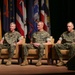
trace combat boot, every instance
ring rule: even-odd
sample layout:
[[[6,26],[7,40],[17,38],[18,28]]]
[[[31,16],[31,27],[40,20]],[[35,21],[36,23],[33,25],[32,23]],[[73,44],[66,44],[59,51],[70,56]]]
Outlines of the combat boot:
[[[2,63],[2,61],[0,59],[0,66]],[[0,53],[0,57],[1,59],[1,51]]]
[[[63,58],[59,58],[59,63],[57,63],[57,66],[63,66],[64,64],[63,60],[61,59]]]
[[[36,66],[41,66],[42,65],[41,60],[38,60],[37,64],[36,62]]]
[[[24,60],[22,64],[21,65],[21,66],[25,66],[28,65],[27,56],[24,56]]]
[[[0,64],[1,66],[2,62],[0,59]]]
[[[7,66],[11,65],[11,58],[9,58],[6,64]]]
[[[37,64],[36,62],[36,66],[41,66],[42,64],[41,60],[42,58],[43,57],[39,58]]]
[[[28,61],[26,60],[24,60],[22,64],[21,65],[21,66],[25,66],[28,65]]]

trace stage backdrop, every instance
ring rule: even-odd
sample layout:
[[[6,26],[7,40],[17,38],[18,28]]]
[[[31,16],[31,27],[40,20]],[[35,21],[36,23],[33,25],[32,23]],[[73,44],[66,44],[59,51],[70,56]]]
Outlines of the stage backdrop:
[[[1,9],[0,12],[0,41],[2,37],[2,31],[1,20]]]
[[[2,16],[2,30],[3,34],[7,32],[8,31],[9,31],[10,22],[15,22],[17,27],[16,30],[18,30],[21,34],[23,36],[30,39],[33,33],[37,31],[37,22],[41,20],[42,21],[44,22],[44,30],[48,31],[51,35],[50,20],[50,13],[49,4],[49,0],[0,0],[2,4],[1,8]]]

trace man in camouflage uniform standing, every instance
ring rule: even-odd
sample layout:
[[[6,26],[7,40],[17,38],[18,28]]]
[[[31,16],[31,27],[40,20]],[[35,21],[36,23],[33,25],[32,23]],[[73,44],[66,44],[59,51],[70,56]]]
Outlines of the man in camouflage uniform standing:
[[[59,57],[60,62],[56,64],[58,65],[56,66],[60,66],[64,65],[63,59],[62,55],[60,51],[61,49],[65,50],[63,49],[71,50],[69,52],[69,56],[72,57],[75,53],[75,35],[74,24],[72,22],[68,22],[67,25],[67,30],[69,31],[67,31],[62,34],[57,42],[54,47]]]
[[[43,29],[44,23],[40,21],[39,23],[38,21],[37,29],[38,27],[38,31],[34,33],[33,34],[31,39],[31,43],[26,45],[23,45],[24,56],[24,60],[22,64],[21,65],[21,66],[28,65],[27,57],[28,55],[28,49],[29,49],[33,48],[31,49],[36,48],[38,50],[39,54],[38,53],[39,58],[37,63],[35,64],[38,66],[39,66],[43,63],[41,63],[42,56],[43,58],[44,48],[45,48],[44,45],[46,44],[50,44],[49,40],[48,40],[50,37],[49,33],[43,30],[45,29]]]
[[[7,48],[9,53],[8,56],[8,60],[6,64],[7,65],[11,65],[11,60],[13,56],[15,48],[16,48],[16,43],[17,45],[22,43],[22,42],[21,38],[22,40],[20,33],[16,31],[15,30],[16,26],[15,23],[11,22],[13,23],[10,23],[10,31],[6,33],[5,34],[0,42],[0,58],[1,56],[1,49],[3,48]],[[0,63],[1,65],[1,60]]]

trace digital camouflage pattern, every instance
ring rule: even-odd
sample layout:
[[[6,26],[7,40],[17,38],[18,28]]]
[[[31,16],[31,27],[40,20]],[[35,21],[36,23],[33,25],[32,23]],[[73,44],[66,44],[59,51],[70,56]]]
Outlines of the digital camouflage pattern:
[[[4,36],[4,44],[10,44],[17,43],[17,41],[19,41],[21,36],[19,32],[15,31],[16,32],[7,32]]]
[[[44,43],[47,42],[47,39],[50,38],[50,34],[48,32],[44,31],[39,31],[34,33],[33,34],[31,40],[33,43],[40,43],[40,46],[38,47],[36,47],[32,44],[28,44],[23,46],[24,54],[24,58],[26,56],[27,58],[28,53],[28,49],[34,48],[38,49],[39,55],[38,53],[40,59],[43,55],[44,51],[45,46],[44,48],[43,42]]]
[[[21,38],[21,36],[19,32],[15,31],[16,32],[7,32],[2,39],[4,40],[3,44],[0,44],[0,56],[1,54],[1,49],[3,48],[7,48],[9,53],[9,58],[12,58],[14,53],[15,48],[16,48],[14,44],[15,43],[17,43]]]
[[[47,42],[47,38],[50,38],[50,36],[48,32],[44,31],[39,31],[35,33],[32,35],[32,42],[35,43],[35,42],[38,43],[43,43]]]
[[[75,53],[75,29],[73,32],[69,32],[67,31],[63,33],[59,39],[62,40],[62,44],[55,44],[55,46],[54,47],[59,57],[62,57],[62,55],[60,51],[61,49],[65,50],[64,49],[70,50],[69,55],[70,57],[74,55]]]

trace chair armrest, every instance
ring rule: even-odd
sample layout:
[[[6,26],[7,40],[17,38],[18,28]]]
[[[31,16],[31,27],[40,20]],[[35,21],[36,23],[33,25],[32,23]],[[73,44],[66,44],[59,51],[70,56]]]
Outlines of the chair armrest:
[[[16,45],[16,53],[20,52],[19,51],[19,45]]]
[[[50,47],[51,49],[53,45],[52,44],[46,45],[45,46],[45,55],[47,59],[49,56],[50,50],[51,52]]]
[[[51,38],[51,44],[54,45],[54,39],[52,35]]]
[[[19,50],[20,46],[21,48],[23,44],[19,44],[21,45],[16,45],[16,50]]]

